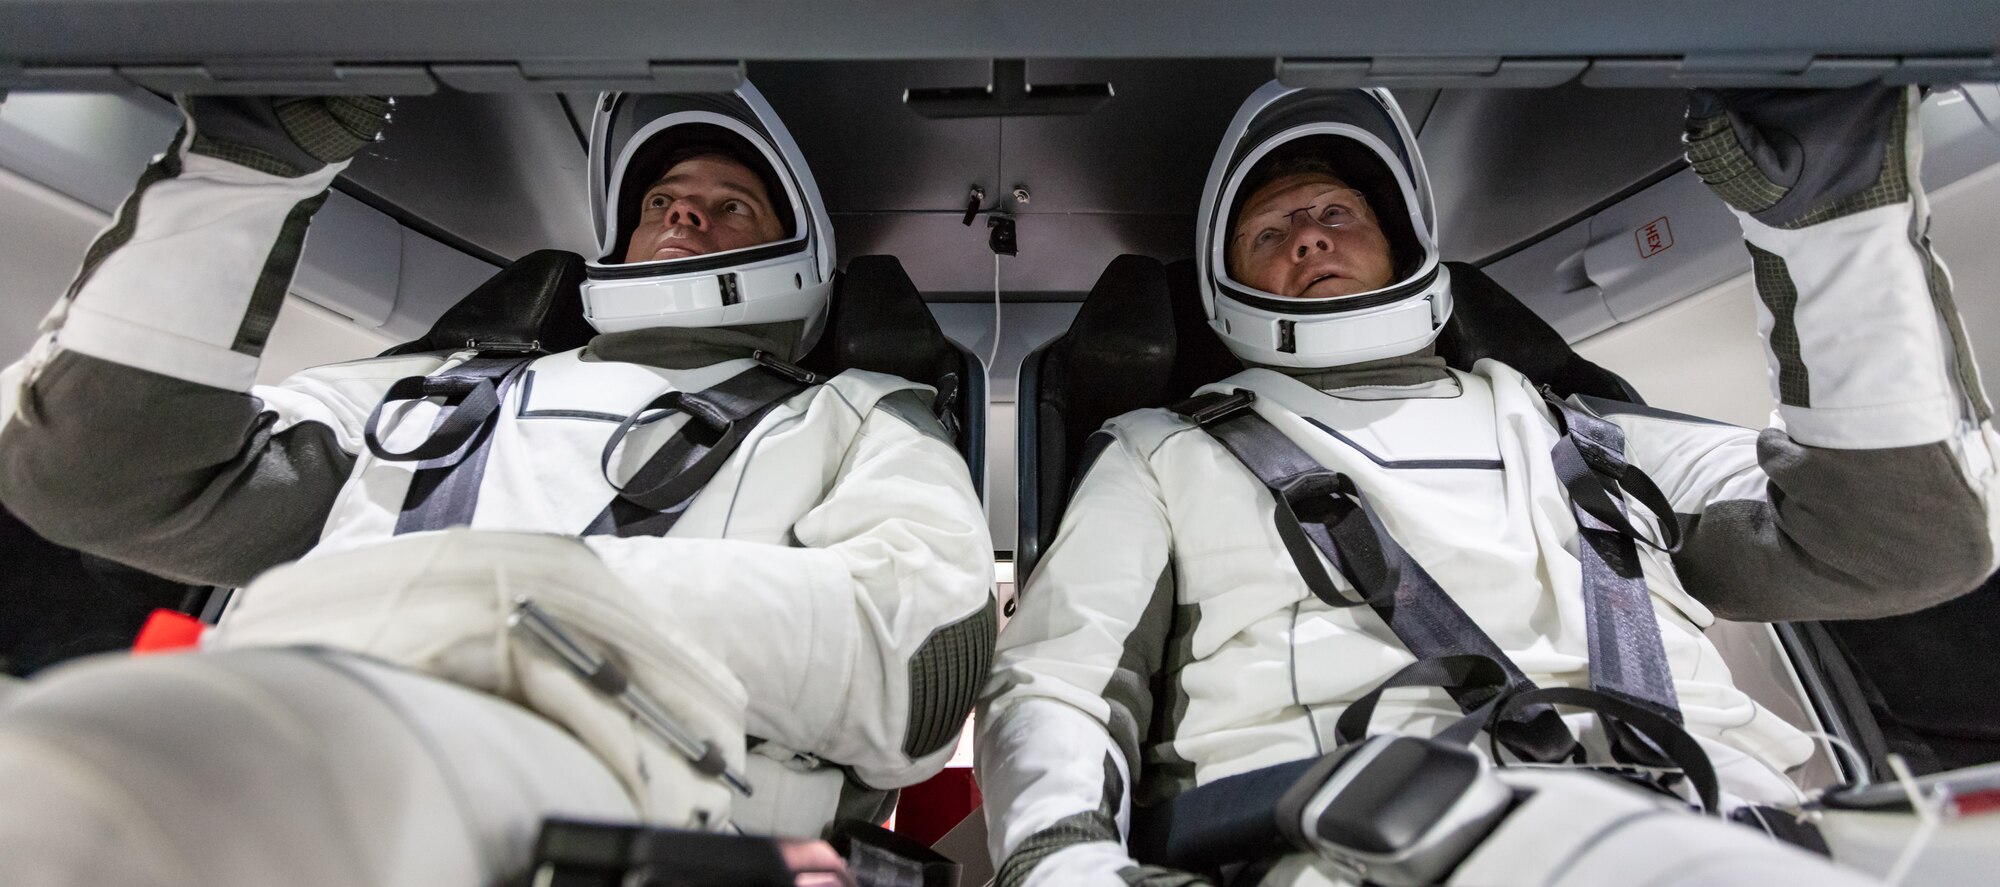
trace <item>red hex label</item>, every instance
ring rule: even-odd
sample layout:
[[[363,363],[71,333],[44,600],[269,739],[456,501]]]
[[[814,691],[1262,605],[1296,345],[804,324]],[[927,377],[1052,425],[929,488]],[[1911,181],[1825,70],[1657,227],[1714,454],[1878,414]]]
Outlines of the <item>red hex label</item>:
[[[1644,258],[1648,258],[1671,247],[1674,242],[1670,226],[1666,217],[1660,217],[1637,229],[1635,234],[1640,256]]]

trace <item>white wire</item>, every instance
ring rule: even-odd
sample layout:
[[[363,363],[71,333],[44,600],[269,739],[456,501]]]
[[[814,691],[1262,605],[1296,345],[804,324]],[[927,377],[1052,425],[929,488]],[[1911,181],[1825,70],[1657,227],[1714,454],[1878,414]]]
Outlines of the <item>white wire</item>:
[[[1919,821],[1905,846],[1883,879],[1891,887],[1897,887],[1910,872],[1923,850],[1927,848],[1941,821],[1940,812],[1947,800],[1940,793],[1926,797],[1921,793],[1902,755],[1891,753],[1887,760]]]
[[[1862,776],[1867,772],[1863,757],[1854,746],[1843,738],[1825,732],[1805,730],[1800,732],[1807,736],[1819,739],[1828,744],[1829,754],[1836,750],[1842,752],[1851,774],[1850,780],[1855,776]]]
[[[993,339],[986,365],[990,376],[997,371],[996,362],[1001,339],[1002,325],[1002,310],[1000,280],[1000,253],[996,252],[994,256],[994,324]]]
[[[1996,127],[1972,97],[1965,86],[1961,84],[1953,87],[1953,91],[1957,92],[1979,120],[1984,127],[1991,131],[2000,132],[2000,127]]]

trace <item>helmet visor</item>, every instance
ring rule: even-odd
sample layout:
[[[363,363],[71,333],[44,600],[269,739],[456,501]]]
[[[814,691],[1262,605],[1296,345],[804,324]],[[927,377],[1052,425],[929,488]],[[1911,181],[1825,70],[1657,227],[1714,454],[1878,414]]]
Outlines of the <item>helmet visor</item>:
[[[744,263],[789,254],[801,248],[809,229],[797,179],[756,121],[730,113],[735,96],[641,96],[615,96],[608,119],[600,119],[593,146],[593,165],[602,187],[593,190],[600,249],[597,272],[611,272],[620,277],[681,273]],[[715,193],[714,205],[701,207],[707,223],[719,225],[739,220],[728,213],[770,214],[776,236],[761,222],[756,234],[727,238],[694,237],[689,244],[700,253],[626,262],[628,248],[642,224],[667,224],[667,203],[675,197],[661,179],[672,169],[696,158],[720,161],[743,170],[727,174],[732,180],[726,189]],[[751,242],[718,248],[713,241],[741,242],[748,236]],[[660,220],[647,217],[649,201],[662,204],[654,209]]]

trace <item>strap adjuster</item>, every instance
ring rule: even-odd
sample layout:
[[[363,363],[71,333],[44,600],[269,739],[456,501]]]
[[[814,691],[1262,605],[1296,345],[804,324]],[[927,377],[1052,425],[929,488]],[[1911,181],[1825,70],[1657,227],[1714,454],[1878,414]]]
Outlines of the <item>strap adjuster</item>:
[[[1171,409],[1178,414],[1204,427],[1221,421],[1251,406],[1256,400],[1255,392],[1244,387],[1231,392],[1212,392],[1194,397],[1175,405]]]
[[[466,343],[466,349],[481,352],[534,353],[542,350],[539,340],[524,343],[507,341],[483,341],[476,339],[468,339]]]
[[[779,359],[764,350],[755,350],[752,356],[754,360],[764,367],[802,384],[811,385],[819,384],[822,380],[819,374]]]

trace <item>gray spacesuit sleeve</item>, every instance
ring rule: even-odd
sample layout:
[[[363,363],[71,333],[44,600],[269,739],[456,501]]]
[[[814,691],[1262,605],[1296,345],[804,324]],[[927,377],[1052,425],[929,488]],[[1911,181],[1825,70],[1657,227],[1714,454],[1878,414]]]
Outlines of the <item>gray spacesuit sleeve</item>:
[[[186,582],[240,586],[265,569],[299,557],[314,544],[334,498],[355,463],[326,422],[289,420],[249,394],[208,387],[71,352],[56,354],[24,397],[23,412],[0,430],[0,501],[50,540]]]
[[[1690,163],[1739,219],[1753,262],[1759,317],[1781,427],[1753,432],[1629,410],[1613,418],[1626,428],[1628,455],[1666,491],[1688,535],[1674,563],[1690,593],[1725,618],[1755,620],[1871,618],[1918,610],[1971,590],[1994,568],[1995,440],[1987,404],[1942,264],[1930,249],[1928,204],[1917,179],[1919,98],[1914,87],[1867,86],[1848,90],[1748,90],[1693,93],[1686,135]]]
[[[71,287],[52,308],[31,351],[0,376],[0,500],[32,527],[57,542],[186,581],[239,585],[269,566],[297,557],[312,545],[354,460],[342,432],[352,408],[317,397],[311,385],[252,390],[261,354],[295,270],[311,216],[345,163],[276,163],[272,152],[290,144],[275,122],[260,127],[221,112],[245,103],[308,123],[325,117],[323,102],[218,101],[193,111],[169,150],[151,163],[106,230],[92,243]],[[321,154],[365,143],[356,135],[321,149]]]
[[[1985,504],[1947,442],[1872,449],[1837,449],[1804,445],[1777,428],[1758,432],[1665,412],[1595,401],[1587,404],[1626,429],[1628,458],[1647,471],[1671,501],[1683,530],[1683,544],[1672,560],[1686,590],[1721,618],[1743,621],[1876,618],[1929,607],[1976,587],[1989,570],[1993,555]]]

